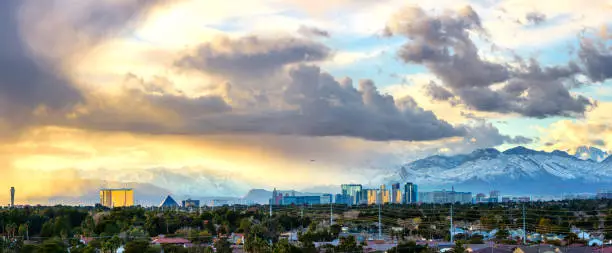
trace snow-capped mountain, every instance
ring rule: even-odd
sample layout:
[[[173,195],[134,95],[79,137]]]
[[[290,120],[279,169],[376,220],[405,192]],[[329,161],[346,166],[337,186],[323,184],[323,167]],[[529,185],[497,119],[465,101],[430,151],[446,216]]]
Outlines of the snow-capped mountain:
[[[595,147],[580,146],[582,147],[578,147],[575,153],[575,156],[583,160],[587,160],[589,159],[595,161],[600,162],[606,159],[609,155],[608,153],[599,149]]]
[[[453,186],[459,191],[487,192],[494,189],[502,191],[507,194],[556,194],[576,192],[594,192],[602,188],[612,188],[612,158],[599,162],[592,160],[582,160],[563,151],[546,152],[533,150],[522,147],[517,147],[501,152],[495,149],[481,149],[465,155],[445,156],[437,155],[415,161],[402,166],[395,178],[399,178],[403,181],[410,181],[419,184],[421,189],[449,189]]]

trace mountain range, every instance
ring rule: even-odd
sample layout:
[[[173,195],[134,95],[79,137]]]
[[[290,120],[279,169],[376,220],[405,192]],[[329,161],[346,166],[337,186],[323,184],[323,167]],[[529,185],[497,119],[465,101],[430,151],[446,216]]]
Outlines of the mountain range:
[[[503,194],[560,195],[564,193],[572,193],[595,192],[601,189],[612,188],[612,158],[599,149],[586,147],[579,148],[575,154],[571,155],[564,151],[555,150],[551,152],[537,151],[520,146],[501,152],[495,148],[480,149],[471,153],[451,156],[435,155],[403,165],[391,178],[399,178],[403,181],[409,181],[420,185],[420,190],[453,189],[459,191],[486,192],[493,190],[500,190]]]

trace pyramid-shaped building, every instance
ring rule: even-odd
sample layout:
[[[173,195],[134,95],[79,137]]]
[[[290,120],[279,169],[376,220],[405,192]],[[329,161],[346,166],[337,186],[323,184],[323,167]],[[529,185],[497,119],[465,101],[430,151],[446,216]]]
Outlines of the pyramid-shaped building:
[[[174,208],[179,207],[178,203],[169,195],[161,202],[161,204],[159,206],[161,209],[162,207],[167,208],[169,207]]]

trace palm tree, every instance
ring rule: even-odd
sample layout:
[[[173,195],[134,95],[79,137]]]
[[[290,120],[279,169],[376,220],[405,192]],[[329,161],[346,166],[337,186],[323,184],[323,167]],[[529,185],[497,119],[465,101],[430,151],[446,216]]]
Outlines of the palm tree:
[[[573,233],[569,233],[566,237],[566,239],[568,243],[568,245],[570,245],[579,240],[579,238],[577,234]]]

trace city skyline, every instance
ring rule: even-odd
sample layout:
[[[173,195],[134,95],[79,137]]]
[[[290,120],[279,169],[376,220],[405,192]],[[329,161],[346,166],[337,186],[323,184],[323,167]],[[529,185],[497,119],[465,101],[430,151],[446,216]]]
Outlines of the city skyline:
[[[352,182],[379,187],[409,162],[435,155],[468,154],[483,147],[505,150],[518,146],[547,151],[592,152],[593,157],[606,157],[612,149],[612,70],[612,24],[609,19],[612,3],[608,0],[593,0],[586,6],[582,1],[472,0],[450,1],[385,0],[381,1],[259,0],[220,1],[178,0],[159,1],[103,0],[74,5],[69,0],[41,1],[0,0],[0,64],[0,189],[17,188],[15,205],[94,195],[105,183],[111,188],[130,183],[162,196],[172,193],[183,196],[241,196],[251,189],[294,188],[311,193]],[[10,204],[9,198],[1,198],[0,205]],[[601,174],[610,169],[602,164]],[[585,166],[601,166],[592,162]]]

